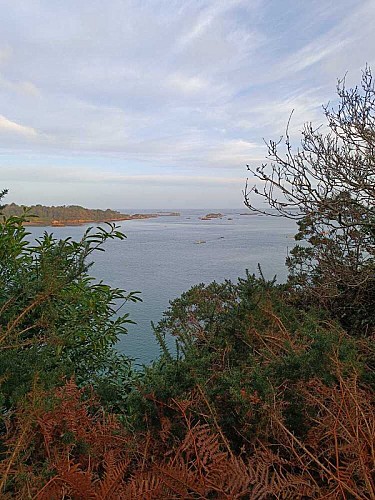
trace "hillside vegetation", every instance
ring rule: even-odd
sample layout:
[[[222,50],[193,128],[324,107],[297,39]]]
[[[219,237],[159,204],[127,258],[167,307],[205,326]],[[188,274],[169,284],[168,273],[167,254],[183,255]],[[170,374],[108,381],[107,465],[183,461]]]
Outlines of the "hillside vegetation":
[[[68,223],[97,222],[121,220],[131,216],[112,210],[88,209],[81,206],[74,205],[62,206],[52,206],[34,205],[26,207],[12,203],[5,206],[2,212],[4,216],[9,217],[15,216],[20,217],[27,213],[26,219],[29,224],[38,225],[50,225],[60,223]]]
[[[371,72],[366,68],[360,88],[348,89],[338,83],[339,107],[325,110],[329,132],[325,134],[307,124],[299,152],[293,153],[287,132],[284,152],[280,143],[270,142],[269,163],[253,171],[262,183],[244,193],[247,206],[256,211],[253,196],[263,196],[276,214],[298,219],[297,245],[288,260],[289,278],[285,285],[265,280],[259,267],[259,277],[248,274],[237,282],[198,284],[173,301],[154,331],[160,346],[160,358],[140,372],[133,370],[132,362],[113,348],[131,318],[119,308],[125,302],[139,300],[138,295],[95,282],[89,275],[91,255],[110,239],[124,239],[114,224],[87,231],[81,241],[58,240],[46,233],[37,243],[28,243],[24,213],[5,218],[0,224],[0,349],[1,439],[0,484],[1,498],[66,499],[308,499],[375,499],[375,288],[375,93]],[[176,339],[176,356],[167,349],[166,335]]]

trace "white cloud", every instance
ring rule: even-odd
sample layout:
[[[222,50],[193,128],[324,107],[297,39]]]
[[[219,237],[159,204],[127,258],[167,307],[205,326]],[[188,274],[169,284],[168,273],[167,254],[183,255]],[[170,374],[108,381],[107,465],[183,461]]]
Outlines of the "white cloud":
[[[176,45],[179,50],[183,49],[189,44],[199,37],[212,26],[214,20],[225,13],[228,10],[240,2],[238,1],[218,0],[204,9],[199,13],[196,20],[191,29],[181,36]]]
[[[7,79],[0,75],[0,87],[2,87],[2,90],[5,91],[23,96],[40,97],[41,95],[39,90],[32,82],[28,81],[11,81]]]
[[[205,185],[239,185],[243,184],[243,177],[229,177],[213,175],[200,175],[156,174],[141,174],[139,175],[100,169],[67,167],[62,168],[52,166],[36,166],[32,167],[18,166],[3,166],[1,169],[1,176],[4,181],[13,180],[16,171],[19,178],[26,179],[30,182],[65,183],[78,183],[111,184],[115,185],[119,184],[131,185],[135,184],[140,185],[194,185],[198,186]]]
[[[0,115],[0,133],[6,133],[17,134],[28,137],[36,137],[38,134],[34,128],[22,125],[8,119],[2,115]]]
[[[262,152],[263,148],[262,145],[243,140],[244,139],[238,139],[234,140],[230,140],[217,145],[207,152],[205,159],[209,165],[214,165],[217,167],[225,167],[229,168],[238,167],[244,167],[250,160],[255,161],[262,161]]]
[[[34,97],[39,97],[41,94],[39,90],[32,82],[27,81],[23,81],[16,84],[16,88],[21,92],[27,95]]]
[[[210,88],[208,82],[198,77],[186,77],[180,74],[174,74],[168,77],[168,82],[171,87],[181,91],[185,93],[199,92],[203,90],[206,90]]]
[[[0,64],[3,64],[7,62],[10,58],[12,54],[12,50],[10,46],[6,44],[0,47]]]

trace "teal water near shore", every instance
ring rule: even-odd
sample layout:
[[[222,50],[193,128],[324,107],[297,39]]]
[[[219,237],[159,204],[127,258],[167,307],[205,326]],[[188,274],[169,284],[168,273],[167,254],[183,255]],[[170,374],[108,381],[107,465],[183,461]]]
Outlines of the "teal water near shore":
[[[278,282],[285,282],[287,271],[284,264],[288,252],[294,245],[293,236],[297,228],[293,221],[279,218],[254,215],[240,215],[249,213],[246,208],[238,209],[225,209],[175,210],[182,214],[178,217],[162,217],[144,220],[125,221],[117,223],[128,238],[123,241],[109,241],[105,247],[105,251],[94,254],[95,265],[90,269],[92,275],[115,287],[123,288],[129,291],[140,290],[143,302],[126,305],[124,309],[137,324],[129,326],[129,333],[120,340],[118,348],[141,364],[150,362],[159,356],[159,348],[152,333],[151,322],[157,323],[168,306],[170,301],[195,284],[228,279],[234,280],[245,275],[245,270],[257,274],[259,262],[266,278],[271,279],[276,273]],[[44,229],[53,233],[58,238],[72,237],[77,240],[85,229],[85,225],[80,227],[28,228],[33,236],[40,235]],[[205,221],[198,219],[210,212],[221,212],[224,218]],[[126,209],[127,213],[150,213],[156,210],[135,210]]]

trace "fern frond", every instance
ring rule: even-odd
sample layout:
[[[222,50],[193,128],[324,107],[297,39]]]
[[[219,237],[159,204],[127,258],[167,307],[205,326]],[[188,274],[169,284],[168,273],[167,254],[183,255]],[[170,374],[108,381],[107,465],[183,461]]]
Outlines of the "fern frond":
[[[123,460],[117,461],[113,450],[109,450],[105,455],[103,464],[104,470],[104,477],[101,481],[96,483],[95,487],[96,497],[97,500],[115,500],[119,498],[119,491],[124,487],[124,476],[128,469],[131,461],[131,457],[127,457]]]

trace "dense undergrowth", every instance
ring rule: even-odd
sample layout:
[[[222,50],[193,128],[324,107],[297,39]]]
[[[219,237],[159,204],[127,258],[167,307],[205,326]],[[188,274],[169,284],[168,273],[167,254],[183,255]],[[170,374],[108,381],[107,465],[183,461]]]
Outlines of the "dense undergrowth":
[[[301,296],[287,285],[280,285],[249,275],[237,282],[195,286],[173,302],[155,331],[161,347],[161,357],[140,374],[132,372],[130,361],[111,349],[119,334],[124,332],[127,315],[112,319],[119,300],[136,300],[136,295],[95,283],[88,276],[87,256],[108,238],[121,236],[114,227],[85,235],[81,243],[55,241],[47,235],[31,246],[20,218],[11,218],[1,223],[1,342],[0,357],[2,409],[1,488],[3,498],[100,498],[374,498],[375,492],[374,343],[367,327],[361,336],[349,334],[325,309],[301,303]],[[167,350],[165,335],[176,337],[177,357]]]
[[[344,167],[353,160],[358,172],[340,180],[341,193],[315,204],[316,211],[301,215],[298,238],[310,244],[296,248],[289,259],[290,279],[283,286],[249,274],[239,281],[196,285],[174,301],[154,331],[160,346],[160,358],[141,372],[133,371],[131,361],[112,348],[130,320],[120,307],[127,301],[139,300],[138,296],[94,281],[89,275],[91,254],[111,238],[124,239],[113,224],[86,232],[81,242],[56,240],[48,234],[31,244],[23,224],[26,214],[0,221],[0,391],[2,411],[0,425],[0,498],[39,499],[278,499],[375,499],[375,444],[374,259],[375,219],[373,197],[375,134],[373,113],[375,105],[365,88],[366,101],[362,102],[357,89],[351,94],[360,114],[353,114],[350,131],[357,130],[363,139],[349,142],[351,150],[334,150],[345,158]],[[176,356],[168,350],[166,337],[172,335],[176,341]],[[362,175],[357,194],[350,186]]]

